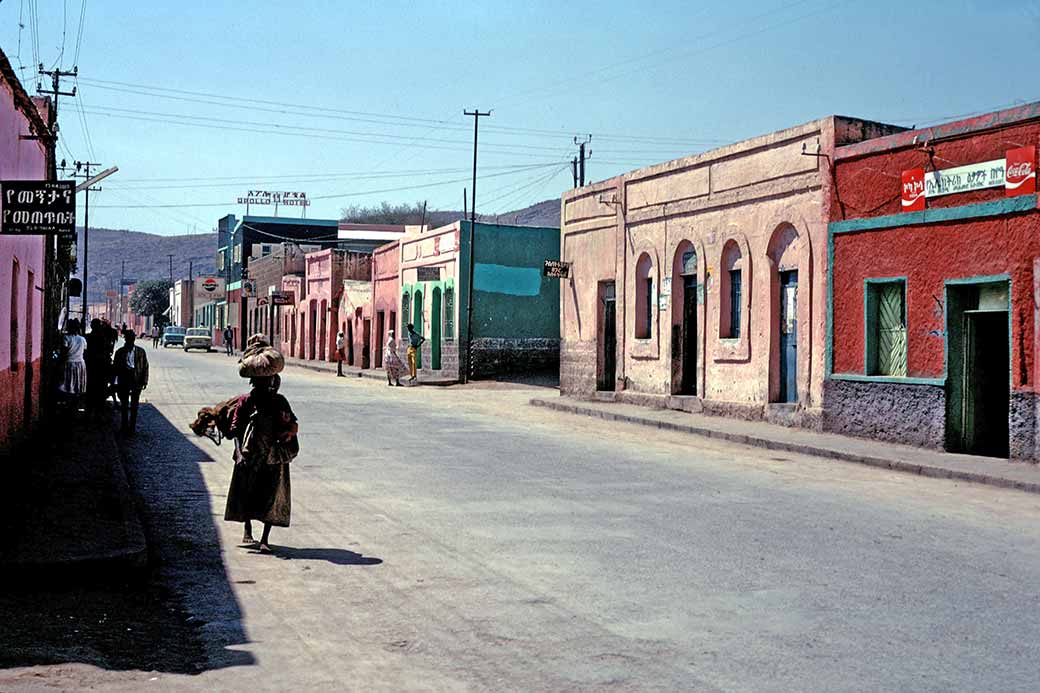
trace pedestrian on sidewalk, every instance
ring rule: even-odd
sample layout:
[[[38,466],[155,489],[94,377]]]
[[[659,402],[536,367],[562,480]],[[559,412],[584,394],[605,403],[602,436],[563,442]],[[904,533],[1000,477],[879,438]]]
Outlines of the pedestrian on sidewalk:
[[[152,340],[152,344],[153,348],[158,348],[160,341],[161,332],[158,325],[153,325],[151,332]]]
[[[345,344],[344,333],[341,331],[337,333],[336,344],[337,376],[338,377],[343,377],[344,375],[342,369],[345,356],[344,352]]]
[[[388,381],[388,386],[401,386],[400,377],[404,370],[404,365],[400,358],[397,349],[397,343],[394,330],[390,328],[384,352],[384,366]]]
[[[407,352],[408,365],[410,374],[409,381],[415,381],[417,377],[417,358],[418,350],[426,339],[422,335],[416,332],[412,323],[406,325],[409,335],[409,346]]]
[[[136,431],[136,426],[140,395],[141,391],[148,386],[149,368],[146,352],[142,347],[135,345],[135,333],[128,329],[123,332],[124,346],[116,351],[113,364],[114,376],[114,384],[121,403],[121,433],[132,436]]]
[[[255,339],[250,338],[251,345],[243,357],[240,374],[264,373],[250,376],[251,393],[240,398],[231,417],[230,431],[235,440],[234,466],[225,509],[225,521],[244,522],[243,545],[256,546],[260,553],[270,553],[269,537],[272,526],[289,527],[291,512],[291,490],[289,464],[299,452],[297,419],[285,397],[279,394],[281,379],[278,373],[285,361],[279,360],[272,370],[255,370],[246,360]],[[252,537],[252,519],[263,522],[263,533],[259,543]],[[278,353],[261,341],[256,346],[256,351],[265,350],[273,355]]]
[[[227,355],[232,357],[233,353],[233,345],[234,333],[229,325],[224,328],[222,335]]]
[[[90,331],[86,337],[86,350],[85,361],[87,372],[87,410],[96,415],[100,413],[108,394],[108,385],[111,380],[111,359],[112,349],[108,329],[99,319],[95,318],[90,323]]]
[[[65,394],[78,410],[80,401],[87,390],[88,377],[85,356],[88,341],[80,333],[80,324],[78,320],[73,319],[68,321],[66,328],[67,333],[64,339],[63,347],[64,361],[64,377],[59,389]]]

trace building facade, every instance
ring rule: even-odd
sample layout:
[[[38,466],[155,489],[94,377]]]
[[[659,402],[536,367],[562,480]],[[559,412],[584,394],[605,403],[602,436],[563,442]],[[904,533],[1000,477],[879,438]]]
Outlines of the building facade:
[[[1037,460],[1037,354],[1040,344],[1040,220],[1035,185],[1040,126],[1040,102],[1004,111],[841,147],[835,151],[835,185],[832,205],[828,351],[825,428],[838,432],[953,451],[1029,460]]]
[[[0,451],[7,449],[30,433],[40,416],[39,404],[43,371],[44,305],[47,294],[46,239],[41,236],[0,235],[0,324],[3,328],[0,338]],[[49,115],[41,114],[37,104],[26,92],[4,54],[0,51],[0,180],[46,180],[50,178],[54,144],[47,122]]]
[[[193,280],[181,279],[176,281],[169,291],[170,297],[170,306],[168,315],[171,325],[186,327],[194,327],[194,304],[195,284]]]
[[[835,147],[899,130],[895,127],[840,117],[829,117],[700,154],[638,170],[563,194],[561,256],[570,266],[570,277],[563,281],[561,304],[561,392],[582,398],[600,396],[651,405],[813,427],[821,426],[824,379],[826,244],[832,190],[828,161]]]
[[[551,371],[559,366],[559,282],[541,275],[544,261],[559,259],[559,229],[477,223],[457,222],[430,231],[410,233],[401,239],[399,264],[400,290],[398,337],[403,341],[407,335],[406,324],[411,323],[427,338],[419,355],[418,368],[425,377],[452,380],[483,378],[513,372]]]
[[[335,343],[340,321],[340,303],[345,279],[362,281],[369,284],[371,280],[371,255],[359,252],[329,249],[305,254],[305,271],[302,287],[302,295],[297,301],[294,312],[297,325],[297,354],[300,359],[331,361],[335,359]]]

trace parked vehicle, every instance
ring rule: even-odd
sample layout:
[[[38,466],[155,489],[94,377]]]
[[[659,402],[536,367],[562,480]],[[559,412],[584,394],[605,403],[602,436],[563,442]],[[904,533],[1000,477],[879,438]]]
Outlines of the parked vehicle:
[[[183,345],[186,332],[186,328],[177,326],[169,326],[165,328],[161,337],[160,344],[164,348],[171,345],[178,346]]]
[[[211,331],[207,328],[189,328],[184,337],[184,351],[191,349],[205,349],[207,352],[212,350],[213,345]]]

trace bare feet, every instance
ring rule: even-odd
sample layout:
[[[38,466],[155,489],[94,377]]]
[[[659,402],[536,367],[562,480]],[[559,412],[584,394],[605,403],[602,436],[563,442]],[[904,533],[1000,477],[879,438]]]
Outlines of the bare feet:
[[[252,546],[257,543],[255,539],[249,534],[245,534],[242,539],[242,546]]]
[[[271,554],[272,551],[269,545],[265,543],[260,543],[258,548],[258,552],[262,554]]]

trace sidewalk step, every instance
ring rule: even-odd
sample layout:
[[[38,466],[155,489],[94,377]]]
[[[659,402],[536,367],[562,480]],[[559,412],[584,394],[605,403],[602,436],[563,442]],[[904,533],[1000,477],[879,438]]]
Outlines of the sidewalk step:
[[[559,400],[531,399],[529,405],[568,413],[686,433],[767,449],[809,455],[931,477],[964,481],[1040,494],[1040,467],[1031,464],[945,453],[809,431],[795,430],[769,424],[692,415],[680,412],[649,410],[631,405],[579,401],[561,397]]]

